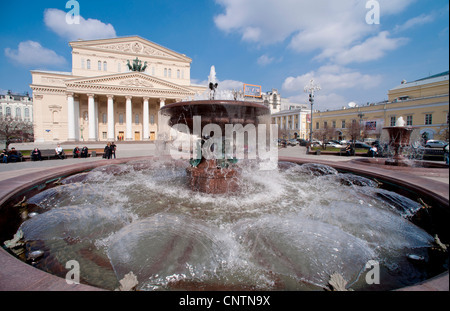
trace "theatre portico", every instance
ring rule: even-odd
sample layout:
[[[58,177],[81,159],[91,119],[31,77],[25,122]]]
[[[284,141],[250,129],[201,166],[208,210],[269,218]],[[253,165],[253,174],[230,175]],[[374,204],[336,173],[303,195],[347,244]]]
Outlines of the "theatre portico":
[[[122,140],[135,141],[156,139],[158,131],[158,112],[161,107],[196,95],[205,91],[206,87],[190,84],[190,64],[192,60],[184,55],[175,52],[139,37],[134,37],[71,42],[72,52],[72,72],[60,72],[36,70],[31,71],[34,102],[34,129],[36,142],[57,141],[93,141]]]

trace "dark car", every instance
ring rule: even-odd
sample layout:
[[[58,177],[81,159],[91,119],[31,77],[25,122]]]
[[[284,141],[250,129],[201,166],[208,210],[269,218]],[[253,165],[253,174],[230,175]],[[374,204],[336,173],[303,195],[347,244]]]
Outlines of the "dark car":
[[[358,142],[356,142],[354,146],[356,150],[357,149],[369,149],[372,147],[364,143]]]
[[[306,146],[308,142],[307,140],[303,139],[298,139],[298,141],[301,147],[302,146]]]

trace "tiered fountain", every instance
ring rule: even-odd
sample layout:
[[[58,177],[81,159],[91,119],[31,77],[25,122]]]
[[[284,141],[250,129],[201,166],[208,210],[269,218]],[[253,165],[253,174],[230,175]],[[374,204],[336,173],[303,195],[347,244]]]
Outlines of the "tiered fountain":
[[[248,125],[257,127],[262,123],[268,126],[270,121],[267,117],[270,113],[269,107],[261,104],[239,100],[215,100],[218,85],[214,66],[212,66],[209,78],[209,100],[203,100],[185,101],[164,106],[159,113],[163,116],[168,117],[167,123],[170,128],[180,124],[186,125],[191,135],[198,131],[197,139],[193,143],[193,157],[190,162],[192,166],[187,169],[189,179],[189,183],[192,190],[207,193],[216,194],[233,193],[239,190],[238,180],[239,173],[235,164],[239,160],[236,156],[236,148],[232,148],[232,154],[226,154],[226,144],[236,145],[232,141],[228,141],[225,136],[226,130],[226,125],[233,126],[239,125],[242,130]],[[214,138],[210,138],[210,132],[203,136],[200,131],[213,123],[216,129],[220,129],[220,137],[215,132]],[[256,148],[256,141],[246,140],[246,146],[252,146]],[[206,140],[209,146],[203,146]],[[213,150],[218,148],[222,150]]]
[[[410,145],[410,140],[411,134],[415,128],[409,126],[405,126],[405,122],[403,117],[399,117],[396,122],[395,126],[387,127],[382,128],[387,130],[389,134],[389,145],[394,151],[394,155],[392,158],[386,159],[385,163],[386,165],[401,166],[409,166],[408,162],[402,154],[402,148],[406,146]]]

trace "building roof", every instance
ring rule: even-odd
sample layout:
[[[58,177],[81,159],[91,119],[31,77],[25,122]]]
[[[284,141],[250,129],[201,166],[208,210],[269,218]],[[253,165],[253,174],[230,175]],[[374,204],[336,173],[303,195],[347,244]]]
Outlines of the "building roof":
[[[392,90],[396,90],[404,88],[429,84],[438,82],[447,81],[449,80],[449,71],[447,71],[441,73],[423,78],[420,79],[412,82],[404,82],[400,85],[391,89]]]
[[[435,75],[429,76],[421,79],[415,80],[417,81],[421,81],[434,78],[442,77],[447,76],[449,75],[449,71],[446,71]]]

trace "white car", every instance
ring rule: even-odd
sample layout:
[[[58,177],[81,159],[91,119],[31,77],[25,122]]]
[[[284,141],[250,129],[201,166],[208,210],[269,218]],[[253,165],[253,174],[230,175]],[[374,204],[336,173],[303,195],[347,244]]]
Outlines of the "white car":
[[[448,142],[437,140],[428,140],[425,145],[426,148],[444,148],[448,143]]]
[[[327,142],[326,145],[327,147],[338,148],[344,148],[346,147],[342,145],[334,142]]]

